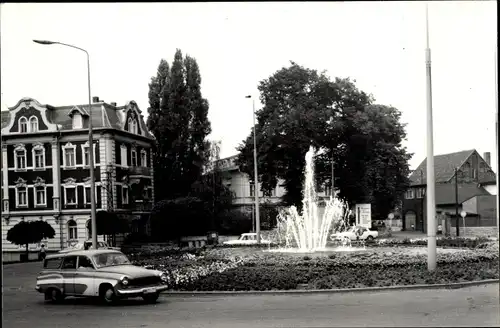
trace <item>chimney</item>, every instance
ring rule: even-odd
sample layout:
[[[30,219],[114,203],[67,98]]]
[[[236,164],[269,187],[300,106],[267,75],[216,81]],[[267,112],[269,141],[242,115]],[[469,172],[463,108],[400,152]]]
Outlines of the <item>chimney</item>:
[[[99,101],[99,97],[95,96],[92,98],[93,103],[98,103]]]
[[[109,104],[115,107],[117,106],[117,103],[116,102],[112,102]]]
[[[489,166],[491,166],[491,162],[490,164],[491,158],[491,153],[489,152],[484,152],[483,157],[483,158],[488,165]]]

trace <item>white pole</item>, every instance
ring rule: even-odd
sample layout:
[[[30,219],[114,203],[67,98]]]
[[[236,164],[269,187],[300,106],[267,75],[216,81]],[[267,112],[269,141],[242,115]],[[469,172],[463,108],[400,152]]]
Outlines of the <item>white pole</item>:
[[[427,119],[427,165],[426,169],[427,177],[427,224],[428,246],[428,270],[431,271],[435,270],[436,266],[436,228],[435,191],[435,174],[434,165],[433,142],[433,123],[432,100],[431,67],[431,52],[429,44],[429,30],[428,7],[426,3],[426,71]]]
[[[496,195],[496,217],[497,235],[497,239],[500,240],[500,225],[499,214],[500,210],[499,191],[499,180],[500,168],[499,164],[500,160],[499,154],[498,129],[498,76],[497,69],[498,51],[496,46],[495,49],[494,63],[495,65],[494,71],[495,73],[495,99],[496,113],[495,118],[496,152],[497,159],[496,166],[497,166],[496,173],[496,186],[497,190]]]

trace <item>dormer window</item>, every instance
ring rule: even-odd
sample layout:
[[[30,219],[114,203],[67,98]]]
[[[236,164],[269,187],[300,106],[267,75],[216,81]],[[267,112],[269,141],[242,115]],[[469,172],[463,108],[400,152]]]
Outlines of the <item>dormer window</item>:
[[[128,131],[131,133],[137,134],[138,132],[138,127],[137,120],[135,119],[129,118],[128,121]]]
[[[72,120],[72,128],[75,129],[82,129],[83,127],[83,122],[82,115],[79,113],[75,112],[73,115]]]
[[[32,132],[38,132],[38,121],[37,117],[33,116],[29,118],[29,131]]]
[[[28,131],[28,122],[26,117],[21,117],[19,120],[19,132],[22,133],[27,133]]]

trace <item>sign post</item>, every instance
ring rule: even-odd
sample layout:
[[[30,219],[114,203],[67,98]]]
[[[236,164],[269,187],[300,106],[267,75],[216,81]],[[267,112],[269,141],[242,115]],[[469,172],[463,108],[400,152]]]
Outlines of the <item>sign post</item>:
[[[461,211],[461,213],[460,214],[463,219],[464,234],[463,234],[465,238],[465,231],[466,227],[465,222],[465,218],[467,214],[465,211]]]
[[[371,228],[371,204],[356,204],[356,224],[367,228]]]

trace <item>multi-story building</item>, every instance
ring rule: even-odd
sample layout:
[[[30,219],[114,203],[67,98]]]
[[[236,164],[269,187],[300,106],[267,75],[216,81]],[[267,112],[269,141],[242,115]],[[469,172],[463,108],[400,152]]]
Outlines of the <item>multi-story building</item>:
[[[136,103],[132,100],[122,107],[112,103],[106,103],[95,96],[89,113],[89,105],[52,106],[44,105],[31,98],[23,98],[13,107],[1,112],[2,164],[2,244],[4,252],[15,252],[20,248],[6,240],[7,231],[21,220],[43,220],[51,224],[56,232],[55,238],[44,242],[48,250],[61,249],[74,242],[88,239],[91,235],[90,206],[89,149],[94,152],[96,199],[97,211],[113,211],[120,217],[128,220],[133,230],[147,230],[149,214],[154,200],[153,188],[152,149],[154,138],[147,130],[143,116]],[[95,143],[89,148],[88,127],[91,117]]]
[[[467,212],[466,226],[475,227],[488,227],[496,225],[495,212],[495,196],[497,191],[496,176],[490,166],[490,153],[486,152],[482,158],[475,149],[434,156],[436,211],[440,214],[450,217],[456,217],[456,207],[458,206],[459,214],[463,210]],[[410,175],[410,187],[405,194],[403,202],[403,228],[409,230],[426,231],[427,223],[426,210],[427,206],[426,199],[426,158]],[[456,220],[451,220],[451,224],[455,225]]]
[[[223,179],[224,183],[234,194],[233,205],[242,209],[251,211],[254,205],[255,198],[255,186],[248,175],[248,174],[240,171],[238,166],[235,162],[238,156],[237,154],[236,155],[219,160],[219,168],[223,173]],[[279,179],[277,185],[270,193],[265,195],[262,191],[259,191],[260,202],[264,205],[279,205],[281,202],[281,198],[286,192],[285,188],[282,186],[283,180]],[[318,197],[330,197],[330,190],[327,188],[322,188],[325,189],[318,192]]]

